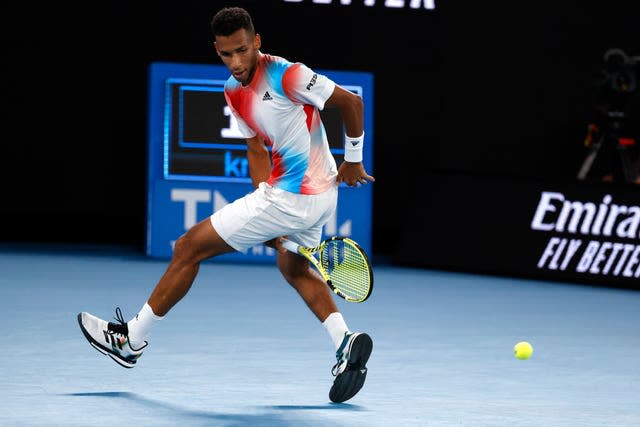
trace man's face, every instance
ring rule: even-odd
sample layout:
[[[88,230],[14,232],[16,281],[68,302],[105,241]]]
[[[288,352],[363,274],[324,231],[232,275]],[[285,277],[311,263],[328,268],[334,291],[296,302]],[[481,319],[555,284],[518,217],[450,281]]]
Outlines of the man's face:
[[[216,36],[214,45],[218,54],[235,79],[245,85],[249,83],[253,77],[256,69],[261,42],[259,33],[254,35],[244,29],[241,29],[228,36]]]

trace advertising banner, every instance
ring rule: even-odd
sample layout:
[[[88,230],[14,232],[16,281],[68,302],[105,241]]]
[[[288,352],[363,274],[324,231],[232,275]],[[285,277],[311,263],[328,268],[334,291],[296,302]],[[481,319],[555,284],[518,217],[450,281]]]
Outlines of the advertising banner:
[[[433,174],[429,178],[422,195],[425,205],[423,209],[413,211],[411,231],[405,233],[394,256],[396,262],[406,262],[411,265],[576,282],[581,282],[635,288],[640,288],[640,201],[636,186],[571,182],[550,183],[533,179],[473,176],[454,174]]]

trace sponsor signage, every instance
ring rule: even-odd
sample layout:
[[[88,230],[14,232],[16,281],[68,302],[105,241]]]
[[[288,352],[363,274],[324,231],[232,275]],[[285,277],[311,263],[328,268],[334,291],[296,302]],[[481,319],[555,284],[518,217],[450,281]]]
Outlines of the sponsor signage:
[[[408,219],[415,225],[399,239],[398,249],[393,256],[393,262],[417,266],[546,279],[557,281],[580,282],[634,288],[640,288],[640,208],[637,186],[572,182],[548,183],[522,178],[516,179],[436,173],[425,175],[426,183],[421,199],[426,204],[423,210],[414,209]]]
[[[576,200],[559,191],[541,191],[531,224],[531,229],[546,236],[547,242],[536,264],[537,268],[550,271],[567,271],[582,275],[592,275],[609,277],[640,278],[640,248],[639,241],[640,207],[616,201],[611,194],[606,194],[601,198],[590,197],[584,200]]]
[[[361,4],[367,7],[373,7],[377,6],[389,9],[421,9],[432,10],[436,8],[435,4],[435,0],[358,0],[354,1],[350,0],[282,0],[286,3],[308,4],[319,5],[328,5],[351,6],[352,4]]]

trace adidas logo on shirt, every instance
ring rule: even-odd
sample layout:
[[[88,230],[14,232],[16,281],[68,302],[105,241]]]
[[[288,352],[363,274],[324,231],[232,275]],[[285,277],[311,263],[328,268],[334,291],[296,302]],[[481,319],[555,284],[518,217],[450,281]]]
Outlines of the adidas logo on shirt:
[[[266,91],[262,99],[264,101],[273,100],[273,99],[269,93],[270,92]]]

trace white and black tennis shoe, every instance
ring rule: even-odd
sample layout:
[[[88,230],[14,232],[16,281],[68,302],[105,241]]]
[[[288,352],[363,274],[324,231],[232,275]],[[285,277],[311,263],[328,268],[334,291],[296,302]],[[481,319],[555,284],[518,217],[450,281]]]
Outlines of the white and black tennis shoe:
[[[128,327],[122,316],[120,309],[116,307],[116,319],[119,323],[108,322],[85,312],[79,313],[77,317],[80,328],[91,345],[100,352],[110,357],[119,364],[126,368],[130,368],[134,367],[138,359],[142,354],[144,348],[149,344],[145,341],[143,345],[139,348],[132,347],[128,335]]]
[[[332,374],[336,377],[329,393],[329,397],[332,402],[340,403],[350,399],[358,393],[363,386],[367,375],[367,369],[366,364],[370,356],[373,344],[370,336],[365,333],[346,333],[344,338],[336,353],[337,362],[332,369]]]

